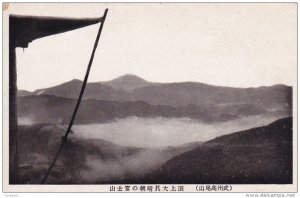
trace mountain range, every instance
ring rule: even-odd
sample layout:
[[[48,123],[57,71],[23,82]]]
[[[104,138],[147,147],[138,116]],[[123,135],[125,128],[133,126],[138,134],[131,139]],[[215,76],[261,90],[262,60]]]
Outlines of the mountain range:
[[[293,179],[292,154],[292,92],[292,87],[284,85],[277,85],[252,88],[236,88],[210,85],[196,82],[166,83],[149,82],[139,77],[132,75],[125,75],[111,81],[88,83],[74,124],[86,124],[110,122],[127,117],[142,117],[189,118],[199,120],[203,123],[209,123],[211,127],[215,127],[214,123],[219,122],[230,125],[234,122],[226,122],[247,117],[256,116],[260,119],[268,117],[279,120],[266,126],[248,129],[244,131],[234,130],[229,132],[240,131],[204,142],[192,142],[186,145],[163,148],[148,148],[119,145],[103,139],[79,138],[75,135],[70,135],[70,139],[48,182],[55,184],[59,183],[64,184],[81,183],[151,183],[202,184],[206,183],[229,184],[291,184]],[[83,82],[76,79],[56,86],[33,91],[19,90],[17,104],[20,138],[20,148],[21,152],[20,161],[24,166],[21,172],[24,183],[38,183],[45,172],[47,165],[52,158],[60,142],[61,137],[65,130],[63,126],[68,124],[76,103]],[[22,125],[22,119],[33,121],[28,125]],[[32,166],[27,171],[26,166]],[[182,136],[186,135],[183,129]]]
[[[76,120],[79,123],[98,123],[110,121],[119,118],[123,118],[131,116],[146,117],[187,117],[201,120],[205,122],[213,122],[233,120],[245,116],[253,116],[258,115],[282,117],[291,116],[292,104],[292,87],[281,85],[276,85],[267,87],[249,88],[235,88],[209,85],[195,82],[169,83],[159,83],[149,82],[139,77],[129,74],[110,81],[94,83],[88,83],[85,90],[83,100]],[[18,116],[33,116],[36,122],[53,123],[61,122],[65,124],[67,123],[76,103],[82,84],[81,80],[74,80],[55,86],[30,92],[23,90],[18,90]]]
[[[112,80],[104,82],[88,83],[84,93],[84,99],[97,99],[123,102],[126,101],[143,101],[153,105],[167,105],[177,107],[192,104],[200,106],[204,106],[228,104],[234,103],[235,104],[251,104],[262,105],[271,108],[282,106],[291,106],[292,87],[283,85],[266,86],[255,88],[236,88],[210,85],[202,83],[194,82],[168,83],[157,83],[149,82],[135,75],[128,74]],[[31,93],[23,90],[18,92],[18,96],[31,95],[51,95],[69,98],[77,98],[79,94],[82,85],[82,81],[75,79],[56,86],[43,89],[39,89]]]

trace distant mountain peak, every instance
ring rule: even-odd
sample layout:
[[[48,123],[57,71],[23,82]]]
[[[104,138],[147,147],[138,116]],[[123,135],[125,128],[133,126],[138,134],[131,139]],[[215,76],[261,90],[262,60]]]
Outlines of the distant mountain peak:
[[[137,77],[140,78],[138,76],[133,74],[127,73],[119,77],[126,76],[133,77]]]
[[[150,83],[138,76],[131,74],[126,74],[119,77],[109,81],[104,82],[103,84],[108,85],[112,87],[117,90],[130,91],[134,90],[135,89],[150,85],[152,83]]]
[[[112,80],[110,81],[123,80],[127,80],[136,81],[140,81],[147,82],[146,80],[136,75],[132,74],[126,74],[124,75],[123,75],[119,77]]]
[[[73,79],[68,82],[83,82],[81,80],[77,79]]]

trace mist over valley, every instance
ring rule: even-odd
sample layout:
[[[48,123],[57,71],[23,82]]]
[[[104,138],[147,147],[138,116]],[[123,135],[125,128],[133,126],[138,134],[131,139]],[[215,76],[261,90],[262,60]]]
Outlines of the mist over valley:
[[[176,159],[182,155],[188,160],[189,156],[184,154],[201,148],[204,144],[206,149],[216,149],[213,139],[229,135],[239,131],[249,130],[250,135],[253,128],[257,127],[263,132],[256,134],[257,138],[264,137],[267,141],[272,132],[264,136],[264,127],[275,121],[292,115],[292,87],[281,85],[253,88],[235,88],[216,86],[196,82],[164,83],[149,82],[139,77],[132,75],[126,75],[110,81],[88,84],[66,146],[48,180],[48,184],[95,184],[149,182],[156,183],[168,181],[169,174],[173,174],[170,167],[164,175],[160,170],[169,166]],[[19,90],[17,104],[20,141],[20,160],[22,168],[21,174],[24,183],[36,184],[40,182],[54,156],[68,125],[75,106],[82,81],[73,80],[56,86],[30,92],[23,90]],[[271,182],[279,182],[263,172],[267,170],[262,169],[262,177]],[[248,142],[243,142],[240,148],[249,149]],[[289,151],[288,147],[284,147],[285,151],[279,151],[288,155]],[[289,175],[284,174],[285,182],[289,182]],[[181,181],[181,174],[173,182]],[[203,158],[203,169],[207,165]],[[190,182],[199,181],[191,178]],[[283,120],[281,125],[289,121]],[[211,181],[209,175],[206,181]],[[260,176],[250,181],[256,181]],[[274,144],[281,141],[276,139]],[[197,171],[190,168],[192,173]],[[241,174],[238,178],[246,177]],[[251,156],[247,153],[246,158]]]

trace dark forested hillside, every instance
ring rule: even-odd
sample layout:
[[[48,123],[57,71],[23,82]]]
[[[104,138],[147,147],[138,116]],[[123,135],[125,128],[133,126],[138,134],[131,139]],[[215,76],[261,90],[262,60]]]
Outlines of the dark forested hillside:
[[[204,143],[197,148],[179,155],[171,159],[155,172],[145,178],[145,183],[174,183],[197,184],[209,183],[224,184],[291,184],[293,176],[292,157],[292,118],[283,118],[266,126],[251,129],[219,137]]]

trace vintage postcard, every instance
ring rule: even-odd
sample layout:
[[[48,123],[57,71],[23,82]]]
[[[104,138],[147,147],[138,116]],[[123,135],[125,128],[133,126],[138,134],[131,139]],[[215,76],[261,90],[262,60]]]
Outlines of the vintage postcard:
[[[188,192],[250,192],[297,193],[297,3],[3,3],[3,192],[10,192]]]

